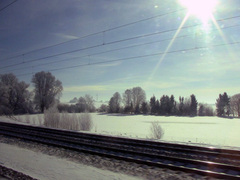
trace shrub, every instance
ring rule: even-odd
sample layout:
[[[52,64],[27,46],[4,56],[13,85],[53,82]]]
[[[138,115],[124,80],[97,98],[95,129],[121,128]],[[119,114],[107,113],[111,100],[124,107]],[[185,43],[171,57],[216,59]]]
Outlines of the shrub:
[[[86,131],[90,131],[92,129],[93,125],[93,123],[91,117],[89,113],[84,113],[80,115],[80,120],[79,122],[80,130]]]
[[[101,104],[101,105],[98,110],[100,112],[107,112],[108,110],[108,106],[104,104]]]
[[[157,121],[153,121],[155,122],[152,122],[150,129],[152,138],[157,139],[161,139],[163,137],[164,133],[163,129],[161,127]]]
[[[201,116],[214,116],[214,112],[212,107],[210,105],[206,104],[200,104],[199,106],[198,115]]]
[[[35,126],[36,122],[36,117],[32,117],[32,122]]]
[[[42,126],[44,121],[43,117],[39,114],[37,116],[38,121],[40,126]]]
[[[28,123],[29,125],[30,121],[30,115],[26,115],[25,118],[26,123]]]
[[[22,116],[13,117],[16,119],[13,119],[19,122],[24,122],[24,118]],[[14,118],[9,118],[12,119]]]
[[[79,131],[77,130],[89,131],[92,129],[93,125],[93,123],[90,114],[86,113],[83,113],[78,116],[76,114],[64,113],[59,113],[59,112],[56,106],[50,108],[44,112],[44,126],[54,128],[59,128],[63,129],[74,130]]]
[[[55,128],[59,128],[60,120],[60,114],[57,108],[55,107],[57,106],[52,106],[54,107],[51,107],[48,109],[44,111],[44,126],[49,127]]]

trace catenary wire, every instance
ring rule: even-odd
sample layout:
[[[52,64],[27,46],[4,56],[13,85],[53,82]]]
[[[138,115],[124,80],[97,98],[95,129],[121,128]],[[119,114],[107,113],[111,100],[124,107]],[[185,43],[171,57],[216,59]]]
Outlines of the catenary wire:
[[[70,40],[62,42],[52,45],[40,48],[34,50],[19,54],[20,55],[13,56],[8,58],[0,59],[1,60],[8,60],[25,55],[35,52],[50,48],[58,46],[64,44],[68,43],[85,38],[96,35],[108,32],[109,31],[115,30],[121,28],[136,24],[142,22],[157,18],[171,14],[172,14],[186,10],[186,8],[182,8],[177,10],[172,11],[162,14],[150,17],[136,21],[128,23],[118,26],[104,30],[90,34],[80,37]],[[17,1],[18,0],[15,0],[15,1],[8,5],[9,6]]]
[[[238,42],[226,43],[219,44],[208,46],[196,47],[183,49],[170,51],[169,52],[165,52],[150,54],[146,55],[136,56],[124,58],[117,59],[104,61],[92,63],[88,63],[84,64],[71,66],[59,68],[47,70],[50,72],[62,70],[75,68],[80,67],[94,65],[109,63],[114,62],[121,61],[132,60],[136,59],[149,57],[162,55],[165,54],[170,54],[182,52],[186,52],[198,50],[210,48],[221,47],[219,46],[233,45],[240,44],[240,41],[236,41]],[[25,76],[33,74],[33,72],[29,73],[21,74],[16,75],[19,77],[22,76]]]
[[[183,9],[176,10],[162,14],[150,17],[136,21],[125,24],[111,28],[97,32],[93,33],[77,38],[62,42],[52,45],[40,48],[34,50],[19,54],[15,56],[10,57],[2,59],[0,59],[1,61],[4,60],[8,60],[23,56],[24,55],[31,54],[31,53],[47,49],[62,45],[68,43],[82,39],[92,36],[106,33],[107,32],[111,31],[125,27],[129,26],[142,22],[157,18],[178,12],[185,10],[187,8],[181,8]]]
[[[126,49],[132,48],[140,46],[148,45],[156,43],[158,43],[166,41],[173,40],[173,38],[167,38],[169,39],[164,39],[156,41],[153,41],[145,43],[137,44],[124,47],[114,49],[100,52],[91,54],[89,54],[77,57],[70,58],[59,60],[54,61],[41,64],[28,66],[12,69],[10,70],[12,71],[23,70],[21,69],[31,68],[47,65],[53,64],[66,61],[69,61],[81,58],[89,57],[106,53],[117,51],[121,50]],[[240,26],[240,24],[235,24],[237,25],[227,26],[224,27],[220,30],[227,29],[235,27]],[[182,35],[184,36],[179,36],[174,39],[177,39],[189,37],[193,36],[191,35]],[[217,31],[217,28],[216,29]]]
[[[4,10],[13,4],[17,2],[17,0],[14,0],[14,1],[10,3],[4,7],[0,9],[0,12]]]
[[[108,45],[114,44],[122,42],[136,39],[143,38],[155,35],[171,32],[177,31],[179,29],[177,28],[173,28],[175,29],[166,30],[152,33],[148,34],[141,35],[133,37],[120,40],[105,43],[101,43],[97,45],[87,47],[74,50],[60,53],[44,57],[40,58],[38,58],[34,59],[19,63],[17,63],[10,65],[5,66],[0,68],[0,69],[4,69],[8,68],[13,67],[27,63],[33,62],[41,60],[50,58],[55,57],[72,53],[78,52],[84,50],[90,49],[103,46]],[[234,19],[240,17],[240,15],[236,16],[234,16],[221,19],[215,21],[218,22]],[[183,27],[180,29],[186,29],[196,27],[202,24],[200,23],[198,24],[196,24]]]
[[[156,43],[158,43],[171,40],[174,38],[167,38],[169,39],[164,39],[156,41],[147,42],[147,43],[136,44],[124,47],[114,49],[100,52],[96,53],[89,54],[77,57],[70,58],[59,60],[54,61],[41,64],[36,65],[39,66],[47,65],[67,61],[76,59],[81,58],[89,57],[102,54],[112,52],[121,50],[126,49],[132,48],[140,46],[148,45]],[[22,68],[11,69],[11,71],[14,71],[23,69],[36,67],[35,64],[34,66],[20,67]],[[181,36],[177,37],[178,38],[182,38],[189,37],[192,35],[185,35]]]

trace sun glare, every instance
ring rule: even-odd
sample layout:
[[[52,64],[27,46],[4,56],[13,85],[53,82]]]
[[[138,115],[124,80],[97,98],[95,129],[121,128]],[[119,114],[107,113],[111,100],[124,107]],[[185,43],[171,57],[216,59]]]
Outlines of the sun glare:
[[[188,9],[188,13],[189,15],[193,15],[200,19],[205,26],[212,17],[212,14],[217,4],[217,0],[180,0],[180,3]]]

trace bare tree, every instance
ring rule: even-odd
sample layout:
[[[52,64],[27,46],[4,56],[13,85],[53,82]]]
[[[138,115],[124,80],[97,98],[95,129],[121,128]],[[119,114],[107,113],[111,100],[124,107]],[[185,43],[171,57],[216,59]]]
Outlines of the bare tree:
[[[240,116],[240,94],[236,94],[232,96],[230,100],[230,106],[234,116],[235,112],[238,116],[239,118]]]
[[[0,115],[3,114],[8,114],[10,113],[10,109],[8,104],[8,100],[9,96],[7,92],[8,89],[7,86],[5,86],[1,81],[0,83]]]
[[[140,87],[134,87],[132,90],[132,100],[134,110],[135,108],[140,106],[141,103],[146,101],[146,95],[144,90]]]
[[[0,104],[1,114],[13,114],[26,113],[30,111],[31,107],[29,104],[31,101],[31,95],[29,91],[26,89],[30,86],[24,82],[19,82],[15,75],[11,73],[9,74],[0,75]]]
[[[125,106],[126,107],[130,107],[132,102],[132,90],[130,89],[128,89],[124,92],[123,97],[123,102]]]
[[[87,108],[88,111],[90,112],[94,112],[96,109],[94,104],[94,100],[93,97],[88,94],[86,94],[85,97]]]
[[[48,109],[54,102],[60,98],[61,93],[63,89],[61,81],[57,80],[56,79],[50,72],[46,72],[42,71],[35,74],[32,79],[32,84],[33,82],[35,87],[34,91],[35,95],[34,97],[34,101],[38,109],[42,112],[44,112],[44,109]]]
[[[214,116],[214,112],[212,107],[210,105],[206,104],[199,103],[201,104],[199,104],[198,115],[201,116]]]
[[[94,112],[96,109],[94,105],[94,100],[91,95],[86,94],[85,97],[80,97],[78,101],[77,106],[80,112],[86,112],[84,111],[90,112]]]
[[[118,113],[120,112],[121,100],[122,102],[121,95],[118,93],[120,92],[116,92],[115,94],[114,92],[113,98],[112,96],[109,102],[109,112],[112,113]]]
[[[87,107],[85,98],[84,97],[80,97],[77,104],[76,104],[78,108],[79,113],[80,112],[84,112],[87,111]]]

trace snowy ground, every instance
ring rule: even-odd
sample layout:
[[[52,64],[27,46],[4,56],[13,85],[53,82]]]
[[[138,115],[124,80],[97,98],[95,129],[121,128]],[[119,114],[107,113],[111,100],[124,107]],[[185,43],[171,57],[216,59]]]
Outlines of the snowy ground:
[[[185,143],[204,145],[213,145],[221,148],[240,149],[240,119],[232,119],[213,117],[174,117],[154,116],[134,115],[102,114],[94,113],[91,114],[94,126],[90,133],[103,134],[115,136],[120,136],[133,138],[150,139],[151,135],[150,131],[151,123],[155,121],[159,122],[165,132],[162,141]],[[5,166],[39,179],[80,179],[102,179],[135,179],[136,177],[129,176],[87,166],[63,159],[35,152],[15,146],[2,143],[0,143],[0,163]],[[36,125],[41,125],[43,122],[43,115],[25,115],[17,117],[18,121],[9,119],[4,117],[0,117],[0,121],[4,121],[18,123],[26,123]]]
[[[40,152],[36,152],[26,149],[21,148],[16,146],[3,143],[0,143],[0,164],[4,166],[15,170],[21,172],[34,178],[44,180],[44,179],[49,180],[68,180],[66,179],[73,180],[80,180],[78,179],[85,180],[93,179],[100,180],[115,180],[126,179],[135,180],[139,178],[122,174],[100,169],[93,167],[87,166],[63,159],[60,159],[54,156],[45,155]]]
[[[95,131],[99,133],[124,136],[136,138],[151,138],[150,127],[152,122],[157,121],[159,122],[164,131],[164,136],[162,140],[167,141],[174,141],[188,143],[209,144],[217,146],[229,146],[240,147],[240,119],[231,119],[215,117],[179,117],[169,116],[171,117],[157,116],[131,115],[130,116],[108,115],[102,115],[94,114],[92,115],[96,129],[93,128],[93,132]]]
[[[104,134],[108,135],[128,137],[135,138],[144,138],[151,139],[150,127],[152,122],[158,121],[162,127],[164,131],[164,136],[162,140],[165,141],[176,142],[204,144],[216,146],[223,147],[232,146],[228,148],[236,147],[240,149],[240,119],[233,119],[214,117],[178,117],[172,116],[168,117],[162,116],[127,115],[113,114],[103,114],[93,113],[91,114],[94,126],[91,131],[91,133]],[[28,119],[26,115],[17,117],[22,123],[27,121],[31,124],[39,125],[39,120],[42,115],[30,115]],[[5,118],[0,118],[1,121],[8,121],[15,122]]]

